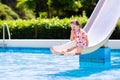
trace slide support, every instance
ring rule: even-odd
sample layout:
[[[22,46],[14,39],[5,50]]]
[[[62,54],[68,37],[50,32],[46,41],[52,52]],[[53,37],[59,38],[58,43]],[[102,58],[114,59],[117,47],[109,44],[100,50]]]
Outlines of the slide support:
[[[106,47],[101,47],[103,48],[100,48],[97,50],[91,53],[85,54],[83,54],[79,55],[79,60],[80,68],[110,68],[110,59],[111,61],[110,56],[110,52],[111,54],[110,48]]]

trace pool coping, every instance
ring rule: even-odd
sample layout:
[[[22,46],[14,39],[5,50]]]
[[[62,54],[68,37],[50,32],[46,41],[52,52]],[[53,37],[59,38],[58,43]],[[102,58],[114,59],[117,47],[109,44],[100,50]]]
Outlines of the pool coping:
[[[37,48],[48,48],[55,45],[60,45],[65,43],[69,41],[68,39],[12,39],[8,40],[10,39],[5,39],[4,42],[6,47],[26,47],[30,48],[28,47]],[[104,45],[108,47],[109,47],[113,49],[120,49],[120,40],[108,40],[108,42]],[[0,47],[5,46],[3,45],[3,41],[1,38],[0,40]]]

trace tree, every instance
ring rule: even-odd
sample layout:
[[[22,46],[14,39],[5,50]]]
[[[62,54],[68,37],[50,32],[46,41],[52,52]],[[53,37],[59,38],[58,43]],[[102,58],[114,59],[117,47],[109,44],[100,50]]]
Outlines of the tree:
[[[18,0],[0,0],[1,3],[6,5],[10,8],[22,19],[30,19],[35,17],[33,14],[33,12],[29,10],[24,8],[22,8],[18,7],[20,8],[16,7],[17,1]]]
[[[47,10],[47,1],[49,0],[18,0],[17,7],[23,7],[34,11],[32,12],[35,12],[35,16],[38,17],[39,17],[39,12],[42,12]]]
[[[81,10],[85,10],[87,16],[89,17],[91,14],[96,5],[98,1],[99,0],[80,0],[83,6],[82,6]]]
[[[72,11],[78,11],[81,6],[82,8],[81,2],[78,0],[52,0],[51,6],[56,10],[57,16],[59,16],[59,11],[67,10]]]
[[[50,0],[48,0],[47,4],[48,6],[47,10],[48,8],[47,12],[48,10],[48,16],[50,19],[52,15],[51,12],[51,5],[52,1]]]
[[[10,19],[19,19],[19,17],[11,8],[4,4],[0,3],[0,18],[1,20]]]
[[[50,17],[51,17],[52,14],[52,10],[56,10],[57,17],[58,15],[59,17],[59,12],[62,11],[66,10],[73,11],[77,12],[78,11],[80,7],[82,7],[80,0],[19,0],[17,6],[20,7],[26,7],[24,8],[30,9],[34,11],[36,15],[36,17],[39,17],[39,12],[45,12],[43,11],[47,12],[49,18]]]

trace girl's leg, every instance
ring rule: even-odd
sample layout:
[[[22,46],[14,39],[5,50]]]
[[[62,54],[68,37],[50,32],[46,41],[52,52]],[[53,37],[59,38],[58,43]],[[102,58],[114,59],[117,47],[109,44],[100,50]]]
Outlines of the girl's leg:
[[[71,51],[77,47],[74,47],[67,49],[66,53],[67,52]]]
[[[50,49],[53,54],[54,54],[58,53],[51,47]]]
[[[78,47],[68,52],[66,52],[65,51],[64,56],[72,56],[81,54],[82,50],[82,48],[78,48]]]
[[[60,52],[56,51],[52,48],[50,48],[51,52],[55,55],[58,53],[62,55],[64,54],[64,52]]]
[[[75,41],[71,41],[69,42],[68,42],[62,45],[54,46],[51,48],[50,48],[52,53],[55,54],[62,54],[67,51],[67,50],[72,48],[76,46],[76,45]]]
[[[77,47],[75,54],[78,55],[82,53],[82,48],[81,47]]]

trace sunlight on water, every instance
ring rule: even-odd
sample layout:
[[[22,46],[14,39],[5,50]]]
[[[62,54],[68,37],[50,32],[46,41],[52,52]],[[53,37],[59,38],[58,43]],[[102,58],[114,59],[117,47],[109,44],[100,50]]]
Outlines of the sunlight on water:
[[[120,78],[119,73],[120,75],[120,55],[118,50],[118,52],[114,54],[114,51],[112,51],[111,60],[111,68],[109,69],[97,69],[83,68],[79,68],[79,56],[75,56],[67,57],[56,55],[58,56],[54,56],[50,53],[46,54],[42,53],[31,53],[11,52],[1,52],[0,55],[0,80],[119,80]],[[47,52],[49,52],[48,50]]]

